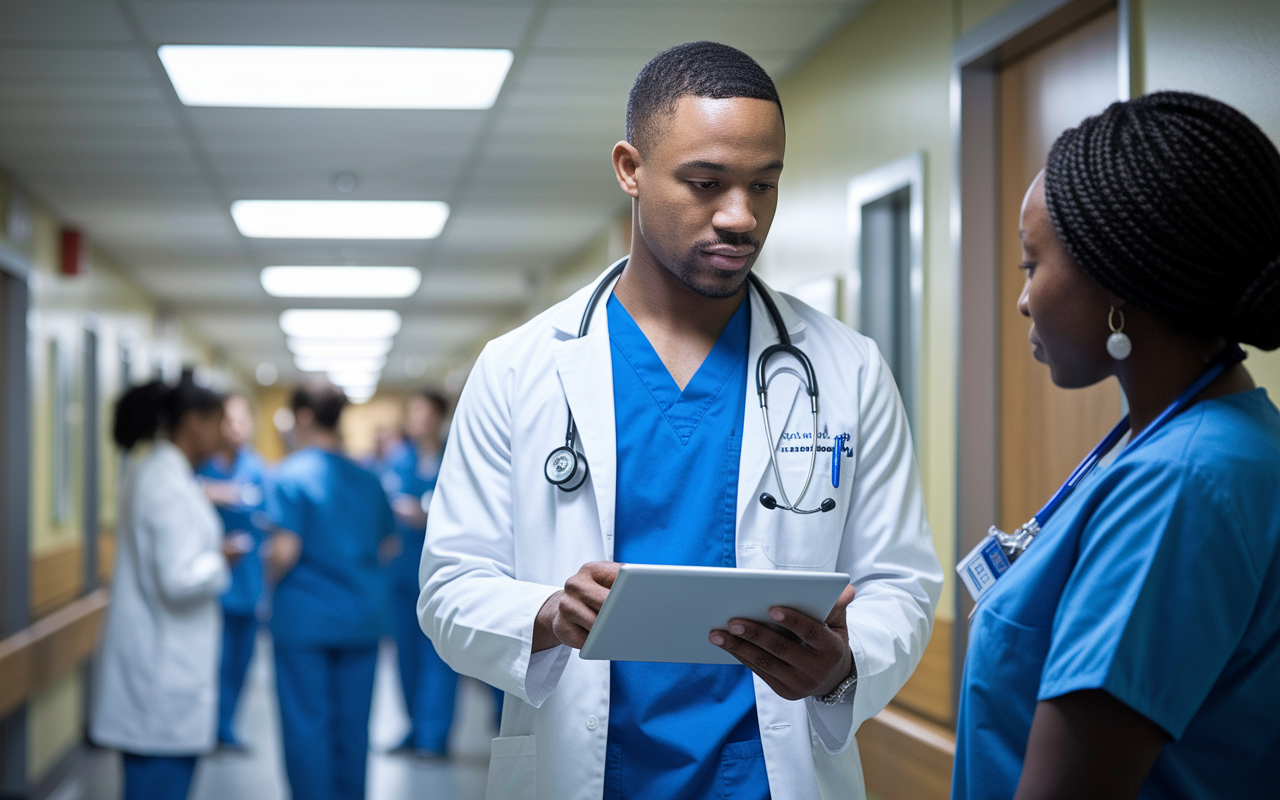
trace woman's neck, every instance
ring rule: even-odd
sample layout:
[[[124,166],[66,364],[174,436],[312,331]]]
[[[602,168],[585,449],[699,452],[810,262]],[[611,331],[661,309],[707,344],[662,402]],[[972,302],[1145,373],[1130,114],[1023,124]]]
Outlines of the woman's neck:
[[[1208,369],[1213,360],[1227,344],[1221,341],[1202,347],[1170,346],[1161,347],[1159,342],[1148,342],[1147,346],[1155,348],[1156,352],[1145,352],[1143,358],[1117,362],[1116,373],[1129,405],[1132,436],[1136,437]],[[1193,398],[1192,403],[1255,389],[1252,377],[1242,364],[1234,364]]]

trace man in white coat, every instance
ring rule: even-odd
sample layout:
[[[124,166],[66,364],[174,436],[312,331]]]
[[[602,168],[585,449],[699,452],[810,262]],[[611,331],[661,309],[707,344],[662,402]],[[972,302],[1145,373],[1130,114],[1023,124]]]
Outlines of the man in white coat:
[[[928,529],[909,431],[893,380],[872,341],[749,276],[774,216],[786,142],[781,105],[771,80],[747,55],[723,45],[700,41],[662,52],[640,72],[628,103],[627,136],[612,152],[617,180],[633,202],[632,253],[595,283],[484,348],[460,399],[430,512],[420,575],[419,619],[446,663],[506,691],[507,700],[490,767],[489,797],[565,800],[612,798],[856,798],[865,795],[854,733],[861,722],[881,710],[908,679],[928,641],[942,577]],[[780,608],[770,613],[790,638],[748,620],[732,620],[707,636],[745,666],[585,661],[578,655],[622,561],[849,573],[852,582],[825,621]],[[759,356],[786,337],[809,358],[822,393],[816,427],[798,357],[767,357],[771,442],[762,417],[748,402]],[[559,486],[547,454],[562,444],[571,411],[577,427],[570,442],[590,468]],[[804,492],[816,447],[820,469]]]

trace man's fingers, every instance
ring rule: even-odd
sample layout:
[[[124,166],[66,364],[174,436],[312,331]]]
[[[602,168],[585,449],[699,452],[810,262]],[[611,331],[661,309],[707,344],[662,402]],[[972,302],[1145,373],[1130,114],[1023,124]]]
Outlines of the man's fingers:
[[[728,632],[753,644],[780,661],[789,665],[794,665],[806,655],[804,646],[787,638],[763,625],[739,619],[729,621]]]
[[[723,631],[713,629],[709,638],[711,642],[726,651],[763,680],[781,697],[790,700],[802,699],[807,694],[791,685],[795,677],[794,671],[790,666],[751,642]]]
[[[826,620],[827,625],[833,627],[845,627],[847,608],[854,598],[857,589],[852,585],[848,585],[843,591]]]
[[[770,617],[782,627],[796,635],[800,641],[814,649],[823,649],[829,646],[831,632],[826,625],[813,618],[792,609],[784,607],[774,607],[770,612]]]
[[[593,579],[595,583],[607,589],[611,588],[617,576],[622,564],[615,562],[605,562],[590,562],[583,567],[581,571],[586,573]]]

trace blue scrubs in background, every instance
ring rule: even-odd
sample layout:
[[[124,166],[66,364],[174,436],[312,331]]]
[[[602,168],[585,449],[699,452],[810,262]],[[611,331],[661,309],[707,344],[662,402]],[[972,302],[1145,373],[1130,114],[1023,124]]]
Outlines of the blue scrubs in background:
[[[1280,415],[1261,389],[1194,404],[1105,468],[1098,468],[1074,490],[1029,548],[981,602],[972,623],[962,689],[952,796],[958,800],[1013,797],[1019,780],[1036,703],[1080,690],[1103,689],[1162,728],[1169,738],[1139,793],[1140,798],[1248,798],[1276,796],[1275,758],[1280,749],[1280,457]]]
[[[438,656],[432,643],[421,629],[416,610],[420,590],[418,576],[426,529],[413,527],[396,518],[396,532],[401,541],[401,552],[389,565],[393,631],[397,646],[399,672],[410,728],[401,747],[444,755],[454,715],[458,677]],[[408,495],[426,504],[435,487],[440,464],[440,454],[424,458],[412,442],[406,441],[390,455],[382,477],[382,484],[389,497]]]
[[[234,483],[239,489],[239,503],[217,506],[226,534],[247,533],[253,537],[254,550],[243,557],[231,571],[231,585],[221,598],[224,621],[219,681],[218,740],[221,745],[239,746],[233,727],[234,715],[252,656],[258,625],[258,608],[263,592],[263,565],[258,551],[267,533],[254,519],[262,511],[265,499],[265,466],[259,455],[246,445],[237,452],[234,462],[229,464],[217,456],[206,461],[197,472],[198,476],[213,481]]]
[[[273,478],[269,499],[270,515],[278,526],[296,532],[303,542],[300,560],[275,588],[271,620],[286,769],[293,797],[305,800],[364,798],[369,722],[379,637],[388,629],[386,579],[377,557],[382,539],[395,533],[392,511],[377,476],[342,455],[310,447],[283,460]]]
[[[614,560],[621,562],[723,567],[735,567],[737,492],[746,391],[750,304],[744,301],[699,369],[682,392],[638,326],[618,300],[611,295],[607,308],[611,344],[618,459]],[[606,800],[665,800],[730,797],[740,800],[760,800],[770,796],[760,736],[752,674],[745,666],[613,662],[604,796]]]

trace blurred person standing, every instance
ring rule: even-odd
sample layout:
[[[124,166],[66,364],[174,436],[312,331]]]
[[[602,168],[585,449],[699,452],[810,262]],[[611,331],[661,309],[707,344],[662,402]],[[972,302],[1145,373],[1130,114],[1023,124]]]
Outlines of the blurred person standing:
[[[231,571],[231,584],[221,599],[224,621],[220,670],[217,739],[219,750],[244,753],[245,748],[236,737],[233,728],[234,715],[252,656],[258,627],[258,612],[263,593],[263,564],[258,552],[267,534],[261,519],[264,500],[265,466],[263,460],[249,444],[253,434],[253,415],[248,401],[243,395],[231,394],[225,399],[221,446],[218,452],[204,462],[198,471],[206,496],[216,505],[227,538],[234,541],[249,554]]]
[[[224,398],[186,377],[175,388],[158,381],[130,389],[116,404],[112,438],[127,452],[152,439],[155,445],[130,459],[121,486],[116,558],[90,734],[94,743],[123,751],[123,800],[180,800],[188,795],[197,757],[214,749],[217,700],[216,663],[222,625],[218,597],[228,583],[229,566],[242,554],[233,542],[224,540],[220,519],[195,478],[194,467],[208,459],[220,446]]]
[[[391,752],[425,758],[438,758],[446,755],[448,737],[454,716],[458,675],[442,661],[421,628],[415,611],[419,590],[419,570],[429,507],[443,454],[443,425],[449,409],[446,398],[434,390],[422,389],[409,396],[405,409],[405,440],[386,447],[381,478],[395,514],[399,551],[389,566],[393,630],[396,641],[401,684],[410,727],[403,742]]]
[[[396,532],[392,511],[377,476],[341,454],[338,424],[347,400],[341,389],[324,381],[300,385],[290,398],[298,449],[278,466],[267,493],[268,513],[277,529],[269,540],[266,559],[268,578],[274,582],[271,622],[286,771],[293,797],[303,800],[364,798],[370,716],[379,636],[387,631],[385,575],[379,557],[383,542]]]

